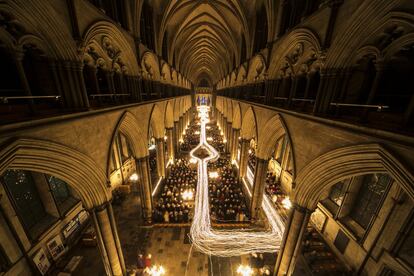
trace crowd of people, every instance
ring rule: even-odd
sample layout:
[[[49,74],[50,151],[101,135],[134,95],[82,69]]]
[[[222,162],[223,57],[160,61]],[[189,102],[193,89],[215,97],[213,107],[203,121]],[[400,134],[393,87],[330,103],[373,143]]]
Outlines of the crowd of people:
[[[241,222],[249,221],[248,214],[248,210],[240,183],[234,173],[230,161],[226,156],[222,156],[216,161],[208,164],[209,174],[209,192],[210,212],[212,221],[218,223]]]
[[[220,131],[217,125],[210,123],[212,124],[207,124],[206,128],[207,142],[217,150],[218,152],[223,153],[225,152],[225,147],[222,135],[221,136]]]
[[[199,144],[200,138],[200,126],[198,121],[194,119],[189,125],[183,138],[182,144],[181,142],[180,145],[180,150],[184,152],[187,152]]]
[[[191,221],[193,201],[193,198],[195,194],[197,179],[197,169],[185,159],[178,159],[176,163],[171,166],[168,177],[164,180],[163,187],[155,205],[153,216],[154,223],[186,223]]]

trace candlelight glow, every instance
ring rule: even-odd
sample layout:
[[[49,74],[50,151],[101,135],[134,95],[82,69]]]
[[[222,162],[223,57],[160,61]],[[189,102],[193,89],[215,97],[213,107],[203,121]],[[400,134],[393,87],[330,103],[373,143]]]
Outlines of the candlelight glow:
[[[138,176],[137,173],[134,173],[130,176],[129,180],[132,181],[137,181],[138,180]]]
[[[292,204],[289,198],[290,197],[286,197],[286,198],[282,200],[282,204],[285,209],[290,209],[292,206]]]
[[[219,157],[218,151],[207,142],[206,131],[206,123],[208,116],[208,107],[202,106],[198,108],[201,122],[200,141],[199,145],[190,152],[190,156],[198,161],[197,187],[194,197],[195,204],[193,221],[191,226],[190,237],[193,245],[201,252],[208,255],[212,255],[224,257],[238,256],[252,253],[263,252],[274,252],[279,250],[284,230],[284,226],[281,218],[270,199],[266,194],[263,199],[262,207],[270,227],[266,230],[253,232],[242,229],[221,230],[216,230],[212,228],[210,217],[209,194],[208,188],[209,182],[209,175],[207,166],[208,162],[215,162]],[[201,148],[208,151],[209,155],[202,159],[194,154]],[[250,197],[251,195],[252,184],[247,184],[243,177],[243,182]]]
[[[155,265],[150,268],[145,268],[144,272],[148,274],[149,275],[154,276],[158,276],[165,275],[165,269],[161,266],[162,265],[158,266]]]
[[[253,271],[251,267],[247,265],[240,265],[237,270],[237,273],[241,274],[243,276],[249,276],[253,274]]]
[[[183,199],[189,201],[187,200],[192,200],[194,195],[192,191],[188,190],[185,190],[182,194]]]
[[[209,175],[210,178],[218,178],[219,175],[218,172],[210,172]]]

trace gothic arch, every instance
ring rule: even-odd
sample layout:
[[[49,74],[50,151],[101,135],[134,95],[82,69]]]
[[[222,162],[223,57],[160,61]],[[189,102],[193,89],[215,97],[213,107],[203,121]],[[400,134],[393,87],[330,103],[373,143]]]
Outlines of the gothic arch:
[[[112,136],[112,140],[110,145],[107,166],[107,176],[111,173],[109,170],[109,157],[110,159],[113,144],[118,133],[119,132],[123,133],[127,138],[129,142],[131,142],[133,152],[135,158],[140,158],[148,155],[147,143],[145,138],[144,131],[140,127],[139,123],[134,115],[128,111],[127,111],[122,114],[120,119],[117,124]]]
[[[379,144],[363,144],[336,149],[324,154],[315,159],[306,166],[298,175],[296,179],[296,188],[294,192],[294,201],[299,205],[313,210],[320,199],[321,196],[324,191],[338,182],[349,177],[371,173],[388,173],[396,182],[400,184],[403,190],[407,193],[410,198],[414,199],[414,175],[400,160],[389,151]]]
[[[282,41],[280,46],[273,49],[272,54],[272,58],[268,72],[270,77],[274,78],[286,74],[286,70],[291,72],[289,73],[294,75],[302,71],[310,71],[313,64],[320,67],[324,57],[322,54],[322,50],[319,37],[312,31],[306,28],[300,28],[293,31]]]
[[[233,108],[231,99],[226,98],[227,112],[227,121],[231,123],[233,122]]]
[[[238,70],[237,76],[236,79],[236,84],[239,85],[243,84],[245,81],[247,77],[247,73],[245,65],[241,65]]]
[[[236,85],[236,80],[237,76],[235,71],[233,71],[231,72],[230,81],[230,86],[232,87]]]
[[[172,79],[173,84],[177,85],[178,81],[177,76],[177,71],[174,69],[172,69],[171,77]]]
[[[350,22],[339,36],[335,37],[331,47],[327,53],[326,60],[326,66],[329,68],[342,68],[348,64],[349,60],[354,54],[354,52],[366,45],[375,45],[376,48],[386,49],[387,44],[395,40],[394,33],[389,32],[390,27],[402,28],[400,35],[406,34],[413,31],[414,26],[413,22],[414,16],[408,13],[391,10],[397,5],[397,2],[382,1],[384,2],[369,1],[356,10],[349,22]],[[367,10],[372,11],[368,15]]]
[[[382,55],[380,50],[376,47],[371,45],[368,45],[361,48],[357,51],[356,52],[354,56],[348,60],[350,62],[345,65],[346,67],[355,65],[356,64],[363,58],[367,56],[373,57],[376,60],[382,60]]]
[[[17,48],[22,49],[22,41],[26,41],[30,40],[31,45],[41,46],[42,49],[47,56],[54,59],[65,60],[74,60],[77,56],[76,48],[72,46],[72,38],[70,33],[65,31],[67,29],[65,25],[61,20],[57,20],[48,16],[54,12],[48,4],[42,3],[35,3],[40,6],[36,10],[24,9],[18,1],[3,2],[0,5],[0,16],[3,20],[2,24],[5,28],[0,28],[0,41],[6,44],[6,47]],[[8,30],[14,30],[14,34],[9,33]],[[37,27],[35,30],[33,26]]]
[[[282,136],[286,135],[285,137],[288,139],[292,156],[294,156],[293,148],[289,134],[286,126],[282,117],[278,114],[268,120],[265,124],[259,131],[259,137],[262,138],[258,141],[257,156],[263,159],[267,160],[271,158],[277,142]],[[295,166],[293,166],[293,176],[295,171]],[[293,159],[292,161],[294,165],[295,164]]]
[[[172,128],[174,125],[174,116],[173,103],[172,101],[168,101],[165,108],[165,116],[164,123],[166,128]]]
[[[240,131],[242,139],[246,139],[251,140],[249,139],[255,138],[257,142],[259,138],[258,133],[256,115],[254,110],[252,106],[251,105],[245,113],[242,120],[241,131]]]
[[[8,144],[0,150],[0,176],[8,169],[14,169],[29,170],[52,175],[61,179],[69,185],[78,193],[82,200],[83,205],[88,209],[99,206],[107,202],[111,199],[111,194],[107,185],[108,180],[105,174],[95,162],[92,158],[69,147],[53,142],[34,139],[20,138]]]
[[[264,74],[266,71],[266,62],[264,56],[260,54],[257,54],[250,60],[247,75],[247,81],[250,82],[254,82],[260,80],[264,78]]]
[[[152,108],[151,114],[150,117],[150,121],[148,125],[148,132],[149,134],[149,129],[152,128],[155,138],[163,138],[164,136],[165,125],[164,124],[164,118],[160,108],[158,104],[154,104]],[[151,137],[146,136],[149,138]]]
[[[172,79],[171,74],[171,69],[168,63],[164,62],[162,66],[161,73],[161,80],[168,83],[171,83]]]
[[[241,108],[239,103],[235,101],[232,101],[233,107],[232,106],[233,112],[233,117],[232,121],[233,125],[233,128],[238,129],[242,128],[241,127]]]
[[[177,122],[179,121],[179,117],[181,116],[180,104],[181,98],[175,98],[174,101],[174,110],[173,108],[174,116],[174,121]]]
[[[160,80],[160,71],[159,64],[157,56],[153,53],[149,51],[148,51],[143,54],[141,61],[141,65],[143,72],[143,77],[148,79],[159,80]]]
[[[130,75],[139,75],[139,68],[136,56],[123,34],[118,29],[118,28],[108,21],[99,21],[90,25],[84,33],[82,43],[80,47],[80,52],[82,53],[82,57],[86,63],[97,66],[106,66],[107,70],[112,70],[124,72]]]

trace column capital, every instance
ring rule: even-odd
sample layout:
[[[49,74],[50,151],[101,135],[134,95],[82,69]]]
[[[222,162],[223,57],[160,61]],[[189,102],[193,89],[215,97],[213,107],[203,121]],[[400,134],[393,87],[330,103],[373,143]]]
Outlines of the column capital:
[[[22,61],[24,57],[25,53],[25,51],[21,49],[12,49],[14,50],[10,50],[10,52],[14,59],[18,61]]]
[[[263,159],[259,157],[256,156],[257,163],[264,163],[269,162],[269,159]]]
[[[250,143],[250,139],[242,138],[240,139],[242,143]]]
[[[298,212],[303,213],[312,213],[313,211],[307,208],[297,204],[297,203],[292,202],[292,209],[293,209]]]
[[[135,157],[135,161],[138,162],[147,161],[145,160],[149,158],[149,155],[146,156],[137,158],[138,157]]]
[[[157,143],[164,142],[164,137],[160,138],[155,138],[155,142]]]
[[[93,213],[98,212],[105,210],[112,201],[112,199],[110,200],[105,202],[99,205],[91,207],[92,208],[85,208],[89,213]]]

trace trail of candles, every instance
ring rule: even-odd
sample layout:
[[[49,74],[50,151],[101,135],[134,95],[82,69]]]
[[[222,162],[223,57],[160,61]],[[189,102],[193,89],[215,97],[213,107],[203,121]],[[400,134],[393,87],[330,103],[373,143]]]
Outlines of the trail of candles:
[[[270,227],[268,231],[254,231],[250,229],[228,230],[216,230],[211,227],[208,186],[208,162],[213,162],[219,158],[219,154],[215,148],[208,144],[206,137],[206,125],[209,121],[208,114],[209,110],[207,106],[200,106],[198,110],[201,123],[200,140],[199,145],[190,152],[190,156],[196,160],[198,165],[198,182],[195,200],[195,205],[194,216],[190,232],[190,234],[193,244],[197,250],[206,254],[224,257],[237,256],[257,252],[275,252],[279,250],[284,230],[284,226],[281,218],[275,209],[270,199],[265,195],[262,206]],[[205,148],[210,155],[203,159],[198,158],[194,153],[201,148]]]

